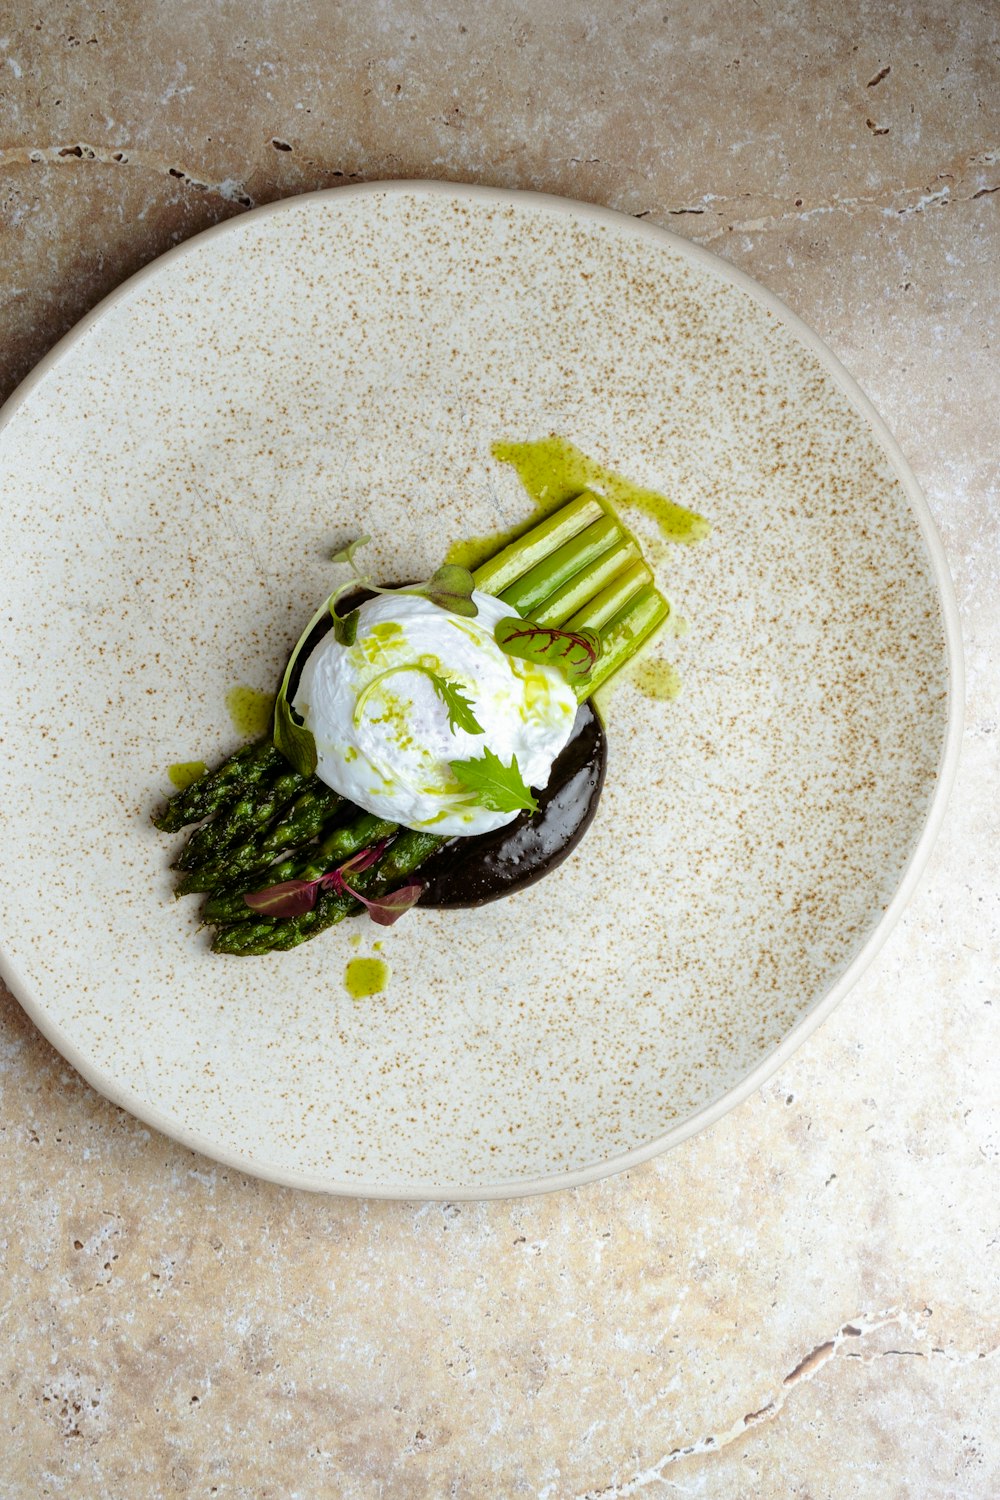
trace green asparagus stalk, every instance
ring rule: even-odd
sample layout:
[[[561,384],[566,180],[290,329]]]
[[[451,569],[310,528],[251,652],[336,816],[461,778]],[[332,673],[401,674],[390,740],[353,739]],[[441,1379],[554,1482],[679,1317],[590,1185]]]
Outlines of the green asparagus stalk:
[[[250,923],[242,922],[220,927],[213,942],[213,951],[240,956],[257,956],[274,951],[285,951],[317,935],[363,907],[352,897],[331,892],[322,892],[313,910],[293,918],[261,918]],[[373,896],[384,895],[396,887],[447,840],[439,836],[406,829],[376,865],[358,875],[353,883],[363,894]]]
[[[228,804],[214,820],[197,831],[176,861],[175,868],[189,872],[217,870],[221,858],[247,839],[256,830],[264,830],[276,812],[303,788],[305,780],[282,759],[283,768],[271,773],[261,784],[240,793],[234,801]],[[177,893],[183,894],[193,890],[210,889],[211,885],[182,884]],[[210,883],[217,883],[220,876],[216,873]]]
[[[261,868],[286,849],[300,849],[311,841],[329,821],[343,799],[334,791],[314,777],[296,797],[280,806],[270,826],[262,838],[259,830],[268,806],[262,801],[254,829],[243,842],[214,860],[203,862],[190,871],[178,885],[178,893],[183,894],[212,889],[224,881],[228,884],[236,877]]]
[[[217,812],[224,802],[238,790],[248,788],[281,763],[282,759],[268,738],[243,747],[213,771],[207,773],[170,799],[161,812],[153,818],[154,825],[163,832],[174,832],[191,823],[200,822]]]
[[[292,879],[317,879],[362,849],[397,832],[398,825],[366,813],[360,813],[353,820],[330,831],[318,841],[255,874],[252,881],[245,876],[211,893],[203,905],[202,914],[204,922],[215,924],[246,921],[259,917],[246,903],[243,896]]]

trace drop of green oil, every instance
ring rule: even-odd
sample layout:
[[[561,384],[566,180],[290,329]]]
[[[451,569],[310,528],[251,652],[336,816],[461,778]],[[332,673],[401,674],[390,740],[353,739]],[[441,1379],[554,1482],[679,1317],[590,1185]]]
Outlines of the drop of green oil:
[[[183,791],[205,774],[207,767],[203,761],[193,761],[172,764],[168,769],[168,776],[171,782],[178,790]]]
[[[226,704],[234,729],[248,739],[257,738],[265,734],[269,729],[274,701],[273,694],[262,692],[244,684],[240,684],[230,689],[226,696]]]
[[[635,687],[647,698],[663,701],[677,699],[683,687],[679,674],[672,664],[662,659],[651,657],[644,657],[633,663],[627,670],[627,675]]]
[[[380,994],[386,989],[390,975],[389,966],[383,958],[361,957],[349,960],[345,969],[344,983],[348,993],[353,999],[358,1000]]]

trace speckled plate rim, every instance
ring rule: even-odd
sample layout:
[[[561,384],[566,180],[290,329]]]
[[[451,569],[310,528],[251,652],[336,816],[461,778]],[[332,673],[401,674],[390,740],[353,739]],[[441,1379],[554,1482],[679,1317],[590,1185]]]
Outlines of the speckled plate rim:
[[[252,219],[261,219],[318,201],[348,204],[367,197],[422,194],[486,205],[532,207],[601,225],[663,247],[742,291],[772,314],[816,358],[874,434],[902,486],[926,547],[942,613],[948,663],[948,714],[935,785],[922,827],[894,893],[878,922],[846,968],[813,1003],[775,1048],[735,1085],[657,1137],[629,1151],[564,1173],[473,1186],[419,1182],[392,1184],[335,1182],[317,1174],[290,1170],[223,1148],[201,1133],[182,1126],[102,1070],[80,1052],[69,1034],[52,1019],[0,939],[0,975],[40,1032],[96,1090],[146,1124],[183,1145],[241,1173],[282,1185],[339,1196],[407,1201],[479,1201],[526,1197],[583,1185],[631,1169],[710,1126],[753,1093],[780,1068],[853,987],[879,951],[909,901],[940,830],[959,759],[964,708],[964,668],[957,601],[944,550],[924,496],[894,437],[868,397],[820,337],[777,296],[720,256],[668,230],[614,210],[548,194],[418,179],[405,179],[344,186],[281,199],[210,227],[156,258],[121,284],[76,324],[29,373],[0,410],[0,434],[34,389],[57,367],[94,324],[165,268],[209,240],[233,233]]]

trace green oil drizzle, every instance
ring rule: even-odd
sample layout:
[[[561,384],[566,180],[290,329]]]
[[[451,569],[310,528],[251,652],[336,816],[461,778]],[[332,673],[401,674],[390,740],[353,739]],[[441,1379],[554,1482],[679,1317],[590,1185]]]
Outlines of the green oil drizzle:
[[[641,657],[627,669],[627,675],[633,684],[645,697],[661,701],[672,701],[679,696],[682,686],[679,674],[672,664],[660,658],[648,657]]]
[[[381,958],[363,957],[349,960],[345,969],[345,986],[349,995],[356,1000],[370,997],[381,993],[386,989],[390,973],[388,964]]]
[[[614,505],[639,511],[654,521],[663,537],[669,541],[691,543],[710,535],[711,524],[702,517],[670,500],[660,492],[640,486],[588,456],[568,440],[553,436],[534,442],[497,442],[492,445],[492,456],[513,466],[536,507],[533,524],[585,489],[596,489]]]
[[[183,791],[205,774],[207,767],[203,761],[175,763],[168,768],[168,776],[171,782],[178,790]]]
[[[489,536],[457,540],[448,548],[445,558],[446,563],[459,565],[472,571],[493,555],[527,528],[523,524],[505,531],[498,531]]]
[[[514,467],[535,508],[529,518],[506,530],[499,529],[490,535],[458,540],[449,547],[445,561],[473,570],[569,500],[588,488],[597,490],[614,505],[637,510],[655,521],[663,537],[674,542],[694,542],[710,534],[711,523],[656,491],[642,487],[588,456],[567,439],[554,436],[532,442],[495,442],[490,450],[495,458]],[[666,551],[654,540],[658,561]],[[649,542],[643,544],[648,555],[652,555]]]
[[[259,738],[269,731],[274,703],[273,695],[255,689],[245,684],[241,684],[230,689],[226,696],[226,705],[235,730],[249,739]]]

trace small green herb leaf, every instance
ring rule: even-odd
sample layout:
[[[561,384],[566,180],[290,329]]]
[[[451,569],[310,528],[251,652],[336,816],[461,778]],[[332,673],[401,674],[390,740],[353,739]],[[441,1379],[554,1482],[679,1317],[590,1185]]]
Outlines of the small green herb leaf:
[[[476,718],[470,701],[458,685],[445,679],[436,673],[423,669],[431,680],[437,695],[447,707],[450,728],[462,730],[472,734],[483,734],[484,730]]]
[[[586,682],[601,653],[601,641],[597,633],[589,629],[570,631],[537,624],[528,619],[512,616],[499,620],[494,631],[494,637],[500,649],[508,655],[553,666],[559,669],[570,684]]]
[[[377,595],[404,595],[424,597],[439,607],[452,613],[471,618],[478,614],[478,607],[471,598],[475,585],[471,572],[458,564],[442,564],[426,582],[403,588],[387,588],[375,585],[369,575],[362,574],[355,559],[355,553],[372,539],[368,536],[362,536],[331,555],[331,562],[348,564],[354,575],[354,586],[364,586]],[[347,585],[336,592],[343,592]]]
[[[478,608],[471,597],[475,586],[471,572],[465,567],[455,564],[445,564],[438,568],[427,582],[414,588],[410,592],[421,594],[440,608],[465,617],[475,617],[478,613]]]
[[[314,737],[288,702],[283,687],[275,704],[273,742],[275,746],[301,776],[306,777],[314,775],[317,764],[317,751]]]
[[[340,644],[348,647],[354,644],[356,638],[359,615],[359,609],[355,608],[343,617],[336,614],[335,609],[331,606],[331,612],[334,623],[334,634],[336,641]]]
[[[371,541],[371,536],[365,535],[356,539],[341,549],[331,554],[330,561],[337,563],[348,563],[353,570],[357,571],[357,566],[355,562],[355,553]]]
[[[485,809],[499,812],[536,811],[538,803],[522,779],[515,754],[509,767],[505,766],[494,752],[486,748],[481,758],[452,761],[450,767],[457,780],[474,795],[474,800]]]

